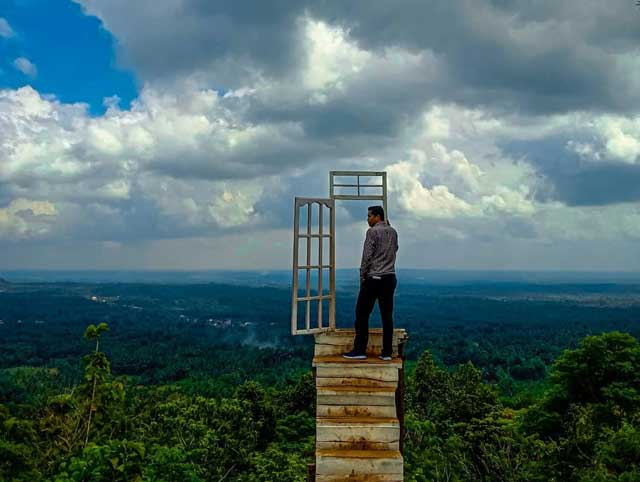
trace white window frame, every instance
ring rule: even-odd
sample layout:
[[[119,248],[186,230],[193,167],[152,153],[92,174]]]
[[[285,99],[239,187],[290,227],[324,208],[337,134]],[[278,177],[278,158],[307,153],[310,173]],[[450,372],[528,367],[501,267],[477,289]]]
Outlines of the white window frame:
[[[292,335],[300,335],[335,331],[335,200],[330,198],[304,198],[296,197],[294,204],[293,272],[292,301],[291,330]],[[303,329],[298,328],[298,302],[306,302],[305,323]],[[311,265],[311,242],[312,238],[318,238],[318,265]],[[318,270],[318,295],[311,297],[311,270]],[[305,265],[299,265],[299,239],[306,239],[306,261]],[[311,326],[311,304],[312,300],[318,300],[318,326]],[[298,276],[300,270],[306,270],[305,296],[299,296]],[[315,203],[318,207],[318,217],[319,229],[315,234],[312,230],[312,209]],[[300,209],[307,209],[307,221],[306,232],[300,233]],[[329,269],[329,294],[323,294],[323,269]],[[329,300],[328,326],[323,326],[323,300]],[[329,220],[329,233],[323,233],[325,208],[328,208]],[[323,258],[323,244],[327,240],[330,244],[328,264]]]

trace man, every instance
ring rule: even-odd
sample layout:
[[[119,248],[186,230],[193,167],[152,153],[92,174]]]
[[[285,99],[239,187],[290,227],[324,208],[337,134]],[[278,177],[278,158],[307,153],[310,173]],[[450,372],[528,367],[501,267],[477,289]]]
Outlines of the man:
[[[385,220],[384,209],[380,206],[370,206],[368,210],[367,220],[370,227],[367,231],[363,251],[360,272],[360,289],[356,306],[356,312],[354,349],[342,356],[351,359],[366,359],[366,349],[368,344],[369,324],[369,318],[377,299],[381,315],[383,327],[383,344],[380,359],[385,360],[391,360],[392,355],[393,329],[393,299],[397,281],[395,273],[395,261],[398,248],[397,232]]]

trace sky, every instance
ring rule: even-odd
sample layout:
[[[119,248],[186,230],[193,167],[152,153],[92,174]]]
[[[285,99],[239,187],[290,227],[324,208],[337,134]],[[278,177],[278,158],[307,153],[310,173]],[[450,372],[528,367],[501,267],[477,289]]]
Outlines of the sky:
[[[292,263],[293,197],[328,197],[329,170],[387,171],[389,219],[399,234],[398,268],[521,270],[640,271],[640,9],[634,0],[380,0],[365,2],[286,0],[136,0],[1,0],[0,5],[0,269],[289,269]],[[365,233],[367,202],[337,201],[337,267],[358,267]]]

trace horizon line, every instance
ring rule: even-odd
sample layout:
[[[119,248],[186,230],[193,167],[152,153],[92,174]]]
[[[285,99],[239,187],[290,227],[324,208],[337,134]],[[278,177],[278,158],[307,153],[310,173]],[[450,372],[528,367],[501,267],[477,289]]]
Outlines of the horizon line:
[[[191,272],[195,273],[202,272],[260,272],[264,273],[283,272],[291,272],[293,268],[207,268],[201,269],[179,268],[127,268],[119,269],[115,268],[111,269],[89,268],[10,268],[6,269],[0,268],[0,274],[3,272],[31,272],[35,271],[48,272],[67,272],[71,271],[78,272],[150,272],[148,273],[160,272],[169,273],[174,272],[178,273]],[[593,269],[577,270],[517,268],[500,269],[498,268],[396,268],[396,271],[418,271],[447,272],[521,272],[544,273],[589,273],[636,274],[640,275],[640,271],[624,270],[597,270]],[[359,270],[358,266],[346,267],[336,268],[336,271]]]

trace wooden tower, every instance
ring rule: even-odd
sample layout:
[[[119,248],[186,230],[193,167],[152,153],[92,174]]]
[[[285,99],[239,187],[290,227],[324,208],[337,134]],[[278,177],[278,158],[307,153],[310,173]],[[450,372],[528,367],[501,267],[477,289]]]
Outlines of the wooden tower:
[[[292,331],[294,335],[313,334],[315,338],[313,369],[317,396],[315,464],[309,467],[308,482],[399,482],[403,480],[402,438],[403,432],[404,363],[403,348],[408,336],[402,328],[394,330],[392,361],[385,361],[378,359],[382,346],[382,329],[371,329],[366,360],[347,360],[340,355],[353,347],[354,329],[336,329],[335,312],[335,199],[358,199],[381,200],[386,210],[386,172],[332,171],[330,175],[330,198],[296,198],[294,216]],[[349,176],[355,178],[355,182],[339,184],[334,182],[337,176]],[[383,180],[378,184],[361,183],[362,178],[377,177]],[[337,192],[339,188],[352,188],[356,193],[345,194]],[[381,194],[371,194],[373,188],[383,189]]]

